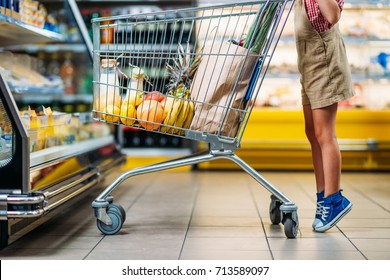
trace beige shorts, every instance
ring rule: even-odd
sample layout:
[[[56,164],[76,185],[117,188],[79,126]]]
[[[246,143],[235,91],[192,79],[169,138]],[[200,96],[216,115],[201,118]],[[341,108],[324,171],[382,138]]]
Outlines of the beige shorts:
[[[331,29],[312,38],[307,38],[297,42],[298,56],[298,67],[301,73],[302,97],[302,104],[306,105],[310,104],[312,109],[322,108],[351,98],[354,94],[351,79],[348,61],[346,55],[345,46],[341,36],[336,27]]]

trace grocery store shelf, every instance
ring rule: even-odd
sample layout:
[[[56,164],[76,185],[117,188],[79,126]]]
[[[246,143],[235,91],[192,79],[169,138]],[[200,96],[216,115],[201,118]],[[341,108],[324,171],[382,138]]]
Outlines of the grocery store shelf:
[[[53,42],[64,41],[64,36],[60,34],[27,24],[6,15],[0,14],[0,40],[2,46],[14,45],[25,44],[44,43]]]
[[[390,9],[390,3],[387,1],[389,0],[351,0],[344,4],[344,9],[352,9],[350,10],[357,9],[374,9],[372,10],[381,9]]]
[[[373,40],[368,40],[367,44],[371,47],[390,47],[390,39],[371,39]]]
[[[76,102],[91,103],[93,98],[94,97],[90,94],[77,94],[73,95],[57,94],[14,94],[14,97],[15,101],[19,102],[30,103],[38,103],[47,104],[53,102],[59,102],[72,103]]]
[[[123,51],[129,52],[142,53],[147,52],[156,53],[160,53],[160,54],[165,52],[170,53],[176,53],[178,49],[178,44],[132,44],[128,43],[130,44],[102,44],[101,46],[101,50],[103,51],[107,51],[113,53],[119,52],[118,53],[122,54]],[[190,48],[192,48],[192,45],[190,45]]]
[[[42,86],[26,85],[28,86],[13,85],[12,83],[8,83],[8,87],[9,86],[11,91],[15,94],[21,94],[34,95],[35,97],[47,95],[59,95],[57,96],[64,94],[64,90],[62,85],[52,86],[45,86],[47,87]]]
[[[57,161],[59,162],[65,159],[70,158],[82,153],[86,153],[107,145],[114,143],[114,137],[112,135],[104,137],[95,139],[86,140],[78,143],[67,145],[57,146],[34,152],[30,154],[30,169],[33,170],[39,167],[40,169],[43,165],[52,164]]]
[[[42,51],[49,53],[60,52],[65,52],[82,53],[86,52],[86,48],[85,44],[75,44],[67,43],[65,44],[61,43],[58,43],[54,44],[46,44],[48,45],[37,44],[17,45],[7,46],[3,48],[5,50],[17,52],[36,53]]]

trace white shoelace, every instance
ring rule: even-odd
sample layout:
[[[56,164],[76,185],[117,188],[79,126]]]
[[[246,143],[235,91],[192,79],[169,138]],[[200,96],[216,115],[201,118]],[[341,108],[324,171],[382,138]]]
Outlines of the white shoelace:
[[[322,220],[326,220],[327,217],[330,212],[329,209],[330,211],[330,207],[327,207],[323,206],[322,209]]]
[[[323,202],[325,201],[319,201],[318,203],[317,201],[316,215],[322,215]]]

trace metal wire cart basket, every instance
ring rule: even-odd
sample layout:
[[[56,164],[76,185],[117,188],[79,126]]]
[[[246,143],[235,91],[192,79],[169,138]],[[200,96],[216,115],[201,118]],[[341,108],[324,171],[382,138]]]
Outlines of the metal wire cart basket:
[[[125,220],[125,210],[119,205],[114,203],[110,193],[126,179],[132,176],[220,159],[227,159],[233,161],[264,187],[271,192],[270,215],[273,224],[283,223],[285,234],[288,238],[295,238],[299,228],[297,206],[258,173],[234,153],[239,146],[269,64],[294,1],[290,0],[269,0],[244,2],[207,7],[203,7],[92,19],[93,31],[94,93],[93,114],[94,118],[101,121],[155,132],[208,143],[209,151],[130,170],[122,174],[95,199],[92,204],[100,231],[105,234],[116,234],[121,228]]]

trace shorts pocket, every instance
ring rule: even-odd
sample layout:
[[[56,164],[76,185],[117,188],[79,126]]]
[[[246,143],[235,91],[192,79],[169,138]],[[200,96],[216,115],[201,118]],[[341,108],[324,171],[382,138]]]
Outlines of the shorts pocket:
[[[305,54],[304,54],[301,66],[303,78],[303,82],[306,89],[311,91],[323,89],[326,86],[328,86],[329,79],[329,75],[328,64],[326,57],[326,51],[324,42],[320,38],[315,40],[307,40],[305,43]]]
[[[325,43],[320,36],[311,40],[306,40],[305,43],[305,51],[307,56],[311,57],[315,56],[316,57],[312,59],[322,60],[325,60],[326,58],[326,54]]]

